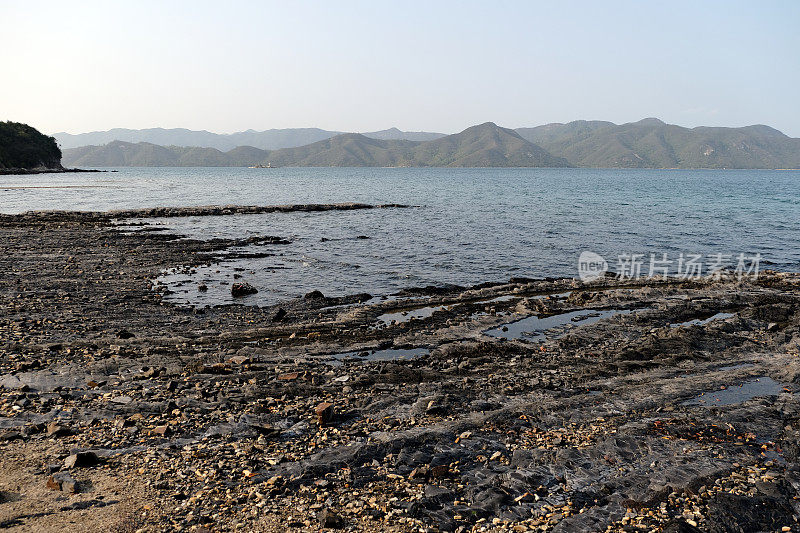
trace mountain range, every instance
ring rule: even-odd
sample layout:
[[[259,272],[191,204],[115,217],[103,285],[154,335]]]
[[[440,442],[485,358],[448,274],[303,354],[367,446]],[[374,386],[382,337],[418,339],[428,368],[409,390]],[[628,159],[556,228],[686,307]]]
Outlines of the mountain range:
[[[563,167],[569,166],[566,160],[551,155],[543,149],[524,139],[513,130],[502,128],[491,122],[465,129],[458,134],[443,136],[426,142],[402,139],[378,139],[355,133],[342,134],[307,145],[269,151],[249,146],[240,146],[224,153],[214,148],[165,146],[142,142],[138,143],[116,141],[100,146],[90,146],[65,150],[64,159],[69,165],[109,167],[120,166],[252,166],[259,165],[282,166],[440,166],[471,167],[506,166]]]
[[[490,122],[472,127],[453,135],[424,132],[403,132],[395,128],[367,134],[339,133],[316,129],[252,131],[223,136],[234,144],[249,135],[263,143],[270,133],[274,150],[243,144],[223,151],[215,147],[171,144],[167,147],[151,141],[114,140],[104,144],[64,149],[63,163],[68,166],[112,167],[118,166],[353,166],[562,167],[567,166],[613,168],[800,168],[800,139],[791,138],[768,126],[757,125],[738,128],[708,127],[688,128],[667,124],[654,118],[620,125],[603,121],[576,121],[564,124],[556,123],[531,128],[507,129]],[[216,136],[208,132],[157,130],[119,130],[152,140],[178,131],[190,136]],[[114,134],[110,131],[82,135]]]
[[[549,152],[564,158],[576,166],[608,168],[800,168],[800,139],[792,138],[768,126],[756,125],[737,128],[717,127],[704,127],[688,128],[667,124],[656,118],[649,118],[636,122],[619,125],[601,121],[577,121],[564,124],[552,124],[531,128],[521,128],[516,131],[525,139],[540,146]]]
[[[179,128],[169,129],[159,128],[139,129],[141,130],[116,128],[110,130],[76,134],[61,132],[53,134],[62,149],[68,149],[92,145],[101,145],[116,141],[124,141],[132,143],[143,142],[166,146],[185,146],[215,148],[221,151],[226,151],[241,146],[250,146],[266,150],[273,150],[306,145],[345,133],[338,131],[331,131],[315,128],[301,128],[273,129],[262,131],[250,130],[228,134],[219,134],[206,131],[198,131]],[[364,136],[377,139],[427,141],[446,136],[441,133],[419,132],[403,132],[396,128],[391,128],[386,130],[364,133]]]

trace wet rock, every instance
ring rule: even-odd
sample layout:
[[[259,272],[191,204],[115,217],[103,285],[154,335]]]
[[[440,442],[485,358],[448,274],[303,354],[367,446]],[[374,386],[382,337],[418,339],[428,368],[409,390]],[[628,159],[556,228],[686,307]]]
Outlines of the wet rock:
[[[304,299],[308,300],[315,299],[323,299],[325,298],[324,294],[320,291],[318,290],[314,290],[305,294]]]
[[[233,297],[243,297],[249,295],[258,293],[258,290],[250,284],[243,282],[236,282],[231,287],[231,293]]]
[[[272,315],[271,320],[273,322],[279,322],[283,320],[287,315],[287,311],[282,308],[280,308]]]
[[[135,335],[126,329],[122,329],[117,332],[117,337],[121,339],[128,339],[133,338],[136,336]]]

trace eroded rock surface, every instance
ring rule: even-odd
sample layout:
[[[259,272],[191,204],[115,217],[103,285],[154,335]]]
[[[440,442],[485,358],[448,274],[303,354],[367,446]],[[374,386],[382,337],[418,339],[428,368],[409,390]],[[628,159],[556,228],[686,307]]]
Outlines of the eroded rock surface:
[[[267,530],[341,528],[372,530],[654,531],[796,531],[800,492],[800,413],[796,397],[800,380],[800,274],[767,273],[755,280],[623,281],[608,279],[587,286],[573,280],[515,280],[472,287],[422,288],[382,300],[365,295],[331,298],[317,292],[267,309],[238,305],[202,309],[180,308],[163,302],[150,283],[165,269],[207,263],[238,240],[191,241],[156,232],[127,233],[103,216],[23,215],[0,220],[0,525],[56,530],[77,519],[88,530],[104,530],[112,515],[119,529]],[[530,316],[557,317],[570,316],[555,328],[504,337],[485,334]],[[733,403],[695,402],[763,377],[781,384],[780,390],[744,387]]]

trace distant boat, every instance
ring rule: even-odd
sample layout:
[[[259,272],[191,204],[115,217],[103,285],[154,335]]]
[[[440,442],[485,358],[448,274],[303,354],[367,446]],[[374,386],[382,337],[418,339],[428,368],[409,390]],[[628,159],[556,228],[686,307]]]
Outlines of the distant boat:
[[[259,164],[254,166],[247,167],[250,168],[275,168],[273,167],[272,167],[271,163],[266,164],[268,165]]]

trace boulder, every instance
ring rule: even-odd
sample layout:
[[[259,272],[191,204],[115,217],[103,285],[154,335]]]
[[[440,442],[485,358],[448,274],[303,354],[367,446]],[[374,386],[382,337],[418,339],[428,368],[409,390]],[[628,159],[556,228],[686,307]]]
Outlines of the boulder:
[[[258,293],[258,290],[250,284],[243,282],[236,282],[231,287],[231,293],[233,297],[241,297],[249,295]]]

